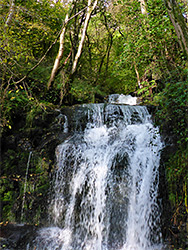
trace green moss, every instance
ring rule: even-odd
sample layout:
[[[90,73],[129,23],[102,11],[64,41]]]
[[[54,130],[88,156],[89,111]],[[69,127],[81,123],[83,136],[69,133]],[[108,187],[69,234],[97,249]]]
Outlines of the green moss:
[[[3,160],[4,167],[3,171],[3,175],[0,179],[0,184],[2,188],[0,192],[2,207],[2,221],[8,221],[25,222],[33,224],[40,223],[40,219],[45,215],[47,202],[46,198],[48,194],[50,180],[48,170],[49,172],[49,164],[51,164],[51,161],[45,158],[41,157],[40,153],[33,152],[29,164],[27,179],[26,178],[26,169],[28,162],[28,152],[20,152],[18,153],[13,150],[7,150],[6,156]],[[16,158],[18,162],[14,165],[11,164]],[[20,214],[22,210],[23,214]]]

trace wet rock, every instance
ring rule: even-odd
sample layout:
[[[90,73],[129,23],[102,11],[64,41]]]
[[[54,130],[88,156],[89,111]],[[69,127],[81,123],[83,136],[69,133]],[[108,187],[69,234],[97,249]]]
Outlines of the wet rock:
[[[21,250],[26,249],[28,242],[32,240],[35,237],[36,227],[31,225],[23,224],[15,224],[9,223],[7,224],[1,225],[0,232],[0,245],[1,249],[8,250]]]

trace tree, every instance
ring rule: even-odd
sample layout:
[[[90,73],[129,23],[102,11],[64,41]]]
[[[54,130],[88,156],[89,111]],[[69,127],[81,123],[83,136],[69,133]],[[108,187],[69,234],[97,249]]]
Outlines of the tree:
[[[168,14],[173,25],[178,38],[178,41],[183,53],[187,58],[188,60],[188,27],[180,9],[178,4],[177,4],[176,0],[164,0],[166,8],[167,8]]]
[[[85,18],[82,31],[81,36],[78,47],[77,46],[77,51],[73,59],[73,61],[70,75],[69,76],[67,81],[70,81],[68,80],[73,79],[76,71],[78,62],[81,56],[85,39],[88,26],[93,10],[96,8],[98,0],[94,0],[93,4],[91,0],[88,0],[86,11],[83,19],[83,16],[82,19],[83,21]],[[68,21],[68,15],[67,13],[64,24],[64,28],[63,28],[60,36],[60,40],[59,51],[57,56],[52,70],[50,79],[48,83],[48,89],[53,81],[58,70],[60,63],[60,61],[63,55],[63,48],[65,35],[67,23]],[[73,5],[72,10],[74,7]],[[78,14],[74,15],[77,16],[77,15]]]
[[[13,125],[12,117],[23,108],[22,112],[26,112],[31,107],[33,100],[36,100],[42,97],[41,89],[43,89],[44,83],[49,75],[47,64],[51,63],[51,57],[50,53],[40,65],[34,73],[30,71],[44,54],[47,49],[56,36],[56,30],[59,30],[61,26],[60,17],[64,16],[64,10],[58,5],[52,5],[52,0],[45,0],[37,1],[33,0],[29,1],[22,1],[8,0],[4,1],[0,0],[0,51],[0,106],[0,129],[10,129]],[[30,78],[22,76],[28,76],[28,72],[30,72]],[[53,48],[51,52],[53,55]]]
[[[81,38],[79,44],[77,52],[75,56],[71,72],[72,76],[75,72],[77,67],[78,61],[81,55],[85,39],[88,26],[90,18],[91,18],[91,15],[94,9],[96,8],[98,0],[95,0],[92,6],[91,4],[91,0],[88,0],[88,5],[86,14],[85,19],[84,26],[82,32]]]
[[[58,54],[55,60],[53,68],[51,74],[50,78],[48,82],[48,86],[47,86],[49,90],[51,84],[54,80],[56,74],[58,70],[60,64],[60,60],[62,59],[64,48],[64,42],[66,29],[68,21],[68,14],[67,12],[65,19],[63,27],[60,35],[59,48]]]
[[[141,11],[142,14],[146,15],[147,13],[146,3],[145,0],[138,0],[140,1]]]
[[[12,0],[10,6],[9,14],[8,15],[7,19],[5,23],[6,26],[9,26],[12,20],[14,14],[15,6],[15,0]]]
[[[121,81],[121,87],[120,89],[126,93],[137,91],[142,86],[142,92],[139,93],[140,95],[151,94],[151,88],[154,88],[155,92],[159,91],[164,87],[163,82],[168,77],[173,78],[177,77],[177,71],[181,68],[177,65],[183,65],[182,59],[174,28],[166,13],[166,8],[164,4],[161,0],[151,1],[153,0],[148,0],[146,5],[146,1],[131,1],[123,0],[121,5],[115,1],[113,12],[114,17],[118,20],[118,28],[114,36],[113,43],[113,47],[112,51],[117,51],[117,55],[111,54],[114,59],[111,67],[113,68],[111,80],[113,77],[116,85],[118,81]],[[119,8],[120,10],[116,13]]]

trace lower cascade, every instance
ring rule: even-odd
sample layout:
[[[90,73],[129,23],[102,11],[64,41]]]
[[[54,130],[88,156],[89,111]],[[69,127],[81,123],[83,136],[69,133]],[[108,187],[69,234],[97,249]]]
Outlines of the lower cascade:
[[[162,239],[160,229],[160,211],[158,197],[159,172],[160,152],[163,146],[158,129],[153,124],[149,113],[146,107],[142,106],[134,106],[115,104],[91,104],[87,105],[82,105],[86,115],[87,120],[84,128],[78,125],[73,135],[69,136],[56,150],[57,164],[57,169],[55,174],[53,191],[49,208],[49,216],[50,226],[40,229],[36,238],[33,244],[33,249],[44,250],[151,250],[158,250],[162,249]]]

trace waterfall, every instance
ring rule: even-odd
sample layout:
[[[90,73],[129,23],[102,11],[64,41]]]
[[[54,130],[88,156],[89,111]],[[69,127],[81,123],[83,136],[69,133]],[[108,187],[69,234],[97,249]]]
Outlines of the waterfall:
[[[30,151],[29,154],[27,164],[25,178],[24,186],[23,197],[22,203],[21,218],[21,222],[23,222],[24,212],[25,198],[26,191],[27,185],[28,174],[30,162],[32,153],[32,151]]]
[[[81,106],[85,111],[87,121],[84,128],[78,125],[73,135],[68,137],[56,150],[57,164],[57,168],[54,180],[54,191],[49,209],[50,226],[40,230],[34,244],[34,249],[43,250],[53,250],[55,249],[70,250],[144,250],[161,249],[160,217],[160,213],[157,201],[158,194],[160,150],[162,149],[162,144],[159,133],[158,128],[153,125],[150,115],[146,107],[142,106],[117,105],[112,104],[90,104]]]

